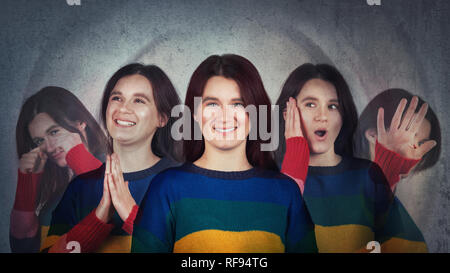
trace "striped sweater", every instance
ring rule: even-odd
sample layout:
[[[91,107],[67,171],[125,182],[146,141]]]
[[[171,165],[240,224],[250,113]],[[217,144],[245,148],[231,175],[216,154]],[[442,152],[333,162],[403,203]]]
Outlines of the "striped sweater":
[[[59,204],[53,213],[50,228],[46,239],[42,248],[44,252],[50,250],[50,252],[64,252],[67,243],[74,240],[80,243],[80,252],[130,252],[131,242],[131,236],[124,227],[124,223],[116,211],[110,223],[102,223],[95,215],[95,211],[103,195],[103,184],[105,169],[104,163],[100,168],[91,172],[79,176],[71,182]],[[173,161],[163,157],[158,163],[147,169],[135,172],[123,174],[124,180],[129,182],[129,190],[137,205],[139,205],[152,180],[155,175],[164,170],[177,164]]]
[[[390,189],[394,189],[400,178],[400,174],[406,174],[417,164],[418,160],[404,158],[386,148],[377,142],[375,148],[375,163],[365,160],[353,158],[345,158],[335,167],[309,167],[307,172],[304,168],[304,162],[308,162],[309,154],[307,142],[304,137],[294,137],[286,140],[286,151],[282,165],[282,172],[297,181],[315,225],[316,238],[318,247],[320,252],[345,252],[366,251],[367,243],[375,240],[381,243],[381,252],[426,252],[427,248],[421,233],[398,199],[394,197]]]
[[[320,252],[366,252],[367,242],[376,241],[381,245],[381,252],[426,252],[427,248],[422,234],[410,216],[397,198],[393,196],[390,186],[379,166],[367,160],[344,157],[337,166],[329,167],[309,167],[303,196],[314,223],[317,243]]]
[[[187,163],[182,166],[164,171],[155,178],[141,205],[135,223],[132,244],[132,252],[279,252],[317,252],[313,227],[310,217],[306,209],[299,190],[295,182],[286,176],[276,172],[254,168],[246,171],[230,172],[215,171],[201,168],[191,163]]]
[[[48,232],[50,224],[52,211],[54,210],[62,197],[63,193],[56,192],[47,202],[43,208],[36,209],[36,198],[38,197],[41,184],[42,173],[27,173],[25,174],[18,170],[18,180],[14,205],[11,215],[10,222],[10,244],[12,252],[27,252],[25,253],[39,252],[41,246]],[[93,155],[87,150],[84,144],[79,144],[70,149],[66,156],[67,165],[77,175],[91,171],[100,167],[102,163]]]

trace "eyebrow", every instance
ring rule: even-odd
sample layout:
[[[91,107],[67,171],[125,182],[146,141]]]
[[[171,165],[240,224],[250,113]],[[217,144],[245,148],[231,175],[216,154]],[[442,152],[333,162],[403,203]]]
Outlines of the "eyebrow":
[[[146,99],[147,101],[151,101],[147,95],[143,93],[134,93],[133,96],[136,97],[142,97]],[[110,95],[110,97],[114,95],[123,95],[122,92],[118,91],[112,91]]]
[[[217,98],[206,96],[208,97],[206,97],[202,99],[204,101],[202,102],[211,101],[218,101],[218,99]]]
[[[110,97],[114,95],[121,95],[123,94],[119,91],[113,91],[110,93]]]
[[[308,96],[310,97],[305,97],[304,100],[303,98],[301,102],[303,102],[307,100],[319,101],[318,100],[318,99],[314,97]],[[339,102],[338,99],[330,99],[329,102],[334,102],[338,103]]]
[[[202,99],[204,101],[202,102],[211,101],[219,101],[219,99],[214,97],[206,96],[208,97],[206,97]],[[234,98],[230,100],[233,102],[243,102],[242,98]]]

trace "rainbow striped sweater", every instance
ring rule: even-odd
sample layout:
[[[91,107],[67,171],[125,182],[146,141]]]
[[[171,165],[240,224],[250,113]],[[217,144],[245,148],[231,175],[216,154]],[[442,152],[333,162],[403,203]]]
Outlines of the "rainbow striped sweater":
[[[317,252],[313,226],[296,183],[288,177],[276,172],[254,168],[246,171],[232,172],[215,171],[201,168],[191,163],[187,163],[181,166],[164,171],[155,177],[141,204],[135,223],[132,241],[132,252],[212,252]]]
[[[117,213],[114,214],[112,220],[108,224],[104,223],[92,216],[102,197],[104,180],[105,166],[104,164],[99,168],[91,172],[76,177],[69,185],[63,197],[56,208],[53,212],[50,228],[47,236],[42,247],[43,251],[53,250],[53,248],[64,250],[66,245],[59,246],[62,241],[66,242],[66,236],[70,237],[72,231],[77,230],[77,238],[81,232],[80,244],[81,252],[106,252],[123,253],[130,252],[131,244],[131,236],[122,228],[124,223]],[[135,172],[127,173],[123,174],[124,180],[129,182],[128,186],[131,194],[137,204],[140,204],[153,178],[160,172],[168,168],[178,165],[179,164],[167,158],[162,158],[158,163],[147,169]]]
[[[371,241],[377,241],[381,247],[381,252],[426,252],[427,248],[422,234],[406,210],[397,198],[393,196],[387,181],[378,165],[366,160],[354,158],[343,157],[340,163],[333,167],[309,167],[303,196],[315,226],[316,239],[319,252],[362,252],[367,251],[366,246]]]

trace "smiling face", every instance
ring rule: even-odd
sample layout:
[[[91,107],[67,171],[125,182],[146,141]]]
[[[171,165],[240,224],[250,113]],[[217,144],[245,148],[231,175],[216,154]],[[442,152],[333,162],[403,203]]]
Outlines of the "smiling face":
[[[199,109],[196,109],[195,120],[199,123],[205,142],[205,149],[209,146],[222,150],[230,150],[240,146],[245,146],[246,140],[249,133],[249,119],[245,109],[243,101],[241,97],[239,87],[235,81],[221,76],[213,76],[207,82],[202,97],[201,117]]]
[[[158,127],[162,126],[159,114],[157,110],[153,96],[153,90],[149,81],[143,75],[132,75],[123,77],[119,80],[111,92],[106,112],[106,121],[107,129],[115,144],[125,145],[142,144],[146,144],[150,145],[154,134]]]
[[[306,137],[310,148],[311,154],[335,154],[334,147],[334,143],[342,127],[342,118],[339,109],[338,97],[335,88],[331,83],[318,79],[313,79],[308,81],[307,81],[296,98],[303,122]]]
[[[41,151],[45,152],[51,160],[55,163],[60,167],[67,167],[66,157],[67,151],[63,149],[61,144],[65,139],[71,132],[70,132],[63,127],[56,123],[53,118],[46,113],[40,113],[35,116],[28,126],[29,132],[32,139],[36,146],[40,147]],[[85,138],[85,133],[84,129],[79,127],[78,129],[81,130]]]

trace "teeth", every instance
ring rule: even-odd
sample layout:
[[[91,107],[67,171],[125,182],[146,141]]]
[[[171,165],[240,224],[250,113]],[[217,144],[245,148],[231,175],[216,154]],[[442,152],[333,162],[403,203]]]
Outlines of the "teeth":
[[[132,126],[136,125],[136,123],[127,121],[117,120],[116,119],[116,123],[123,126]]]
[[[234,128],[225,129],[215,128],[215,130],[221,133],[225,133],[230,132],[236,129]]]

